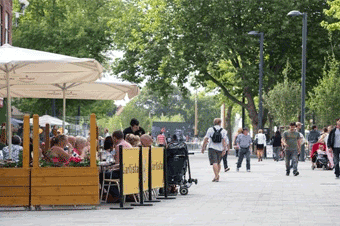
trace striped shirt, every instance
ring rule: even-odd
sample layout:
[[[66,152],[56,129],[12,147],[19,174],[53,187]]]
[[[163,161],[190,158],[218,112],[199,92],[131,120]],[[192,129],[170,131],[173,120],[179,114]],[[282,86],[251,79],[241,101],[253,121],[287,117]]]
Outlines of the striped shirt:
[[[163,134],[159,134],[157,137],[157,140],[158,144],[165,145],[166,145],[166,138]]]

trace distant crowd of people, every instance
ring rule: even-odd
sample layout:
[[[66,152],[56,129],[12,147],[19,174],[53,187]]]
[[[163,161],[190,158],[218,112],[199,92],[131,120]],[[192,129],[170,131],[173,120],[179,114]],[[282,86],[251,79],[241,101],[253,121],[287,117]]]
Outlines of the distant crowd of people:
[[[338,179],[340,175],[339,161],[340,149],[340,119],[336,119],[336,127],[330,126],[323,128],[322,134],[318,131],[316,126],[313,126],[306,140],[301,131],[302,123],[298,122],[291,122],[288,130],[281,135],[280,131],[276,131],[275,135],[270,139],[273,146],[274,162],[285,158],[286,174],[288,177],[292,168],[294,176],[298,176],[300,174],[298,170],[298,159],[301,153],[301,149],[302,145],[308,144],[306,152],[310,157],[312,164],[312,169],[322,166],[325,169],[335,169],[334,172]],[[208,129],[203,142],[201,151],[203,154],[208,147],[208,154],[210,165],[212,165],[214,174],[213,182],[218,182],[221,168],[220,163],[223,159],[224,169],[225,172],[229,171],[227,156],[230,149],[229,142],[226,129],[221,128],[221,119],[215,118],[213,127]],[[248,128],[240,128],[235,136],[233,140],[233,145],[238,158],[236,170],[238,172],[241,167],[243,159],[246,158],[246,170],[250,173],[250,159],[252,144],[256,145],[258,162],[263,161],[264,149],[267,144],[267,139],[261,128],[255,136],[255,141],[250,137]]]

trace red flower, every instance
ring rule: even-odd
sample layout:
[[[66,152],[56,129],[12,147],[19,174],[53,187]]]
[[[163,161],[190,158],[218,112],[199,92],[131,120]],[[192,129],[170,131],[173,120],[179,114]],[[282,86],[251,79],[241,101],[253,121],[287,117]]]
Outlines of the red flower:
[[[72,157],[68,160],[71,162],[73,162],[78,163],[82,161],[82,159],[77,157]]]

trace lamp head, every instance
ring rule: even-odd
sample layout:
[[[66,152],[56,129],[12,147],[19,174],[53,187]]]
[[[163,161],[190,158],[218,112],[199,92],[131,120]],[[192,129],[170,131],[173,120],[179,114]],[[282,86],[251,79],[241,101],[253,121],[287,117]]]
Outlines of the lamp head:
[[[295,16],[301,16],[304,14],[296,10],[292,10],[294,11],[291,11],[286,15],[294,17]]]

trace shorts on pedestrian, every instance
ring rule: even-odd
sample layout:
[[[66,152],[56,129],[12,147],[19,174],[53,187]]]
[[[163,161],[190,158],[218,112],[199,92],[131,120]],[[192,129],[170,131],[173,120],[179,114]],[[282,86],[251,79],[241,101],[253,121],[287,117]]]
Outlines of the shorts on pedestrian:
[[[264,148],[264,144],[257,144],[257,149],[263,150]]]
[[[211,165],[213,165],[215,163],[220,164],[222,157],[222,151],[218,151],[214,149],[210,148],[208,149],[208,153],[210,164]]]

